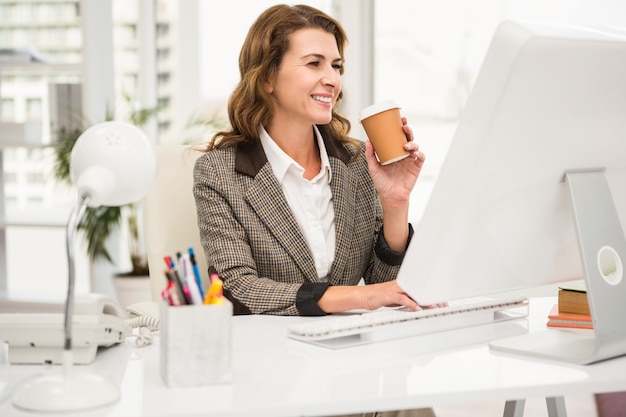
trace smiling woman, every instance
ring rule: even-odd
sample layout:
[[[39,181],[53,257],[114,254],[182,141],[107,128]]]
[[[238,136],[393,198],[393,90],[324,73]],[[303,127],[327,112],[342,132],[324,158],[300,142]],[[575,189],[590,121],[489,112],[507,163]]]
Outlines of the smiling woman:
[[[424,157],[412,141],[412,132],[404,120],[403,130],[407,138],[406,148],[414,157],[386,166],[380,166],[371,147],[348,137],[350,123],[335,110],[342,97],[341,80],[343,53],[347,38],[339,22],[313,7],[277,5],[266,10],[252,26],[241,50],[239,64],[241,79],[228,104],[231,128],[216,134],[205,155],[196,163],[194,188],[203,243],[208,262],[224,277],[224,288],[242,312],[297,315],[320,315],[357,308],[374,309],[385,305],[398,304],[413,309],[419,308],[397,285],[394,280],[410,235],[410,226],[407,221],[409,195],[419,174]],[[362,277],[369,286],[355,286]]]
[[[350,122],[336,111],[341,100],[344,51],[347,38],[339,22],[317,9],[303,5],[294,6],[280,5],[271,7],[261,14],[251,27],[241,50],[239,61],[240,80],[229,100],[228,108],[230,128],[217,133],[197,161],[194,170],[194,189],[201,239],[209,268],[213,268],[223,280],[225,296],[232,301],[236,314],[322,315],[354,309],[374,309],[389,305],[402,305],[412,310],[420,307],[396,285],[395,278],[411,235],[408,213],[409,196],[425,161],[404,118],[402,129],[407,141],[404,147],[413,157],[384,166],[377,161],[372,146],[348,137]],[[433,416],[431,409],[376,413],[381,416]],[[366,285],[357,285],[362,279]]]

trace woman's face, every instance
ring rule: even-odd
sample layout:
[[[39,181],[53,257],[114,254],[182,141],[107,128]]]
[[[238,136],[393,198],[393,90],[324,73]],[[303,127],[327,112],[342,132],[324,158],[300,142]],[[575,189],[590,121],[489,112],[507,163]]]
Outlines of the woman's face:
[[[289,49],[285,54],[276,74],[270,81],[268,91],[272,96],[274,103],[274,114],[273,125],[280,125],[284,123],[298,123],[308,125],[330,123],[332,116],[332,109],[342,88],[340,74],[343,62],[338,50],[335,37],[330,33],[320,29],[307,28],[298,30],[291,35]]]

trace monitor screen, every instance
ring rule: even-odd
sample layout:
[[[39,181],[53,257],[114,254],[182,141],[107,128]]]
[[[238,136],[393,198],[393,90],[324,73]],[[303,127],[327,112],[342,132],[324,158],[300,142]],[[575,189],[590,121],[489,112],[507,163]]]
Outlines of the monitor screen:
[[[539,26],[516,22],[504,22],[496,31],[421,220],[418,224],[398,276],[398,284],[420,303],[424,304],[582,278],[583,272],[570,193],[563,174],[570,170],[603,169],[620,222],[621,236],[626,218],[626,35],[615,31],[579,28]]]

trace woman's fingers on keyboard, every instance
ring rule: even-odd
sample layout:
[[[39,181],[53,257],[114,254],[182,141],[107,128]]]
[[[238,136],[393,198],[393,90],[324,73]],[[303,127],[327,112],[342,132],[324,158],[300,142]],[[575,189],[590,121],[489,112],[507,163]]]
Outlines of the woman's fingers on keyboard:
[[[367,306],[369,310],[374,310],[384,306],[390,306],[394,305],[403,306],[413,311],[420,309],[419,305],[402,290],[397,284],[395,280],[389,282],[367,285],[360,288],[366,292]]]
[[[448,305],[447,301],[442,303],[437,303],[429,305],[421,305],[419,306],[423,309],[431,309],[436,308],[447,307]]]

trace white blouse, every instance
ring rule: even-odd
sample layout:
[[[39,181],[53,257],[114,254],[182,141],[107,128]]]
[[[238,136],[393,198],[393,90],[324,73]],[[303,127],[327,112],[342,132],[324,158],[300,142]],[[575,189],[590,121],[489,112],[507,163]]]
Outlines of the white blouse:
[[[282,150],[262,127],[259,132],[262,146],[274,173],[282,187],[287,201],[311,251],[320,281],[326,281],[334,258],[335,244],[335,229],[334,212],[330,183],[332,176],[328,157],[322,137],[316,126],[313,126],[320,151],[321,165],[320,171],[313,179],[308,180],[303,177],[305,170]]]

